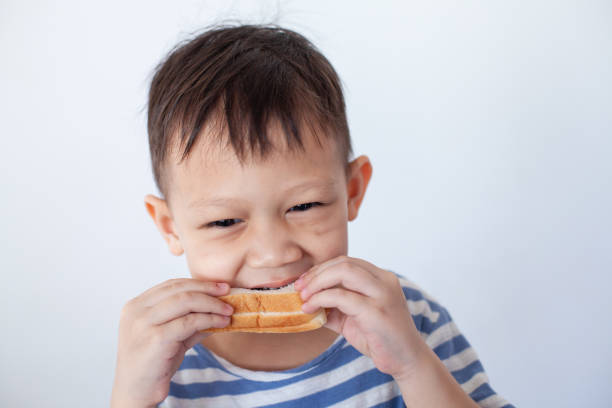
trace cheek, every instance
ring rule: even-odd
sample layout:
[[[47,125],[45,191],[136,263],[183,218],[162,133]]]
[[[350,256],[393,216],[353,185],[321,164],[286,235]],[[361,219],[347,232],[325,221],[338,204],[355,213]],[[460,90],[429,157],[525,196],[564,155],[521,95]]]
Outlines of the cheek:
[[[242,268],[245,252],[244,242],[227,240],[220,243],[209,241],[204,242],[196,236],[188,236],[187,243],[183,240],[186,260],[192,277],[196,279],[210,281],[223,281],[232,282],[235,278],[238,271]],[[311,255],[316,264],[324,262],[335,257],[348,254],[348,222],[345,208],[338,208],[331,214],[327,214],[321,220],[303,225],[299,225],[295,243],[301,246],[303,250]]]
[[[230,282],[234,279],[235,273],[240,267],[241,257],[231,243],[226,243],[222,245],[200,244],[196,243],[185,249],[186,260],[192,277],[195,279],[218,282],[223,281]]]
[[[348,226],[345,214],[337,214],[328,218],[323,223],[317,223],[310,232],[308,239],[308,250],[314,256],[316,263],[320,263],[341,255],[347,255],[348,251]]]

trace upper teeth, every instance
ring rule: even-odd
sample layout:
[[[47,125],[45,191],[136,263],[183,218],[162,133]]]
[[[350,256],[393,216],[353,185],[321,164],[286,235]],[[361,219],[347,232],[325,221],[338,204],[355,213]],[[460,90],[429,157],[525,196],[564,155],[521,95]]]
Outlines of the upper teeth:
[[[283,288],[290,285],[290,283],[279,287],[274,288],[268,287],[264,287],[252,288],[255,290],[275,290]]]

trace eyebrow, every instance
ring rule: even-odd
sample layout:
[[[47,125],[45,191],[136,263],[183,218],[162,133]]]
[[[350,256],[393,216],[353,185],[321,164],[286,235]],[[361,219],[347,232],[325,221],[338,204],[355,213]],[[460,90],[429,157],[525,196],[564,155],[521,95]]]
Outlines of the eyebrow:
[[[323,181],[319,180],[311,180],[291,187],[284,191],[283,194],[293,194],[317,188],[324,191],[333,191],[337,183],[332,180],[327,180]],[[221,207],[228,206],[237,205],[246,201],[242,199],[221,197],[208,197],[210,198],[201,199],[192,201],[188,206],[188,208],[193,208],[211,206]]]

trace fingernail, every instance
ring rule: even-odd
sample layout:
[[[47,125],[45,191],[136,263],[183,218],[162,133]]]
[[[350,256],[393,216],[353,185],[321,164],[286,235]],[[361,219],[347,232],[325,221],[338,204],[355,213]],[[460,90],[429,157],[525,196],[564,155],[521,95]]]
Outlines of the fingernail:
[[[220,320],[216,322],[215,327],[222,328],[226,327],[231,321],[230,317],[226,316],[222,316]]]
[[[220,289],[226,289],[230,286],[226,283],[216,283],[216,286]]]
[[[231,305],[227,304],[224,307],[224,312],[229,315],[233,314],[233,307]]]

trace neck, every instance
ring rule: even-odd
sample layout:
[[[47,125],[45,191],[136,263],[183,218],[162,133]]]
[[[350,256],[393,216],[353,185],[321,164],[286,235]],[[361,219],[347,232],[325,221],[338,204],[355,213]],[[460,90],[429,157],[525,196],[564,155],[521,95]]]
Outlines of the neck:
[[[310,361],[325,351],[338,337],[338,333],[326,328],[299,333],[254,333],[230,332],[213,334],[202,341],[202,345],[217,355],[237,366],[247,369],[261,371],[278,371],[297,367]]]

